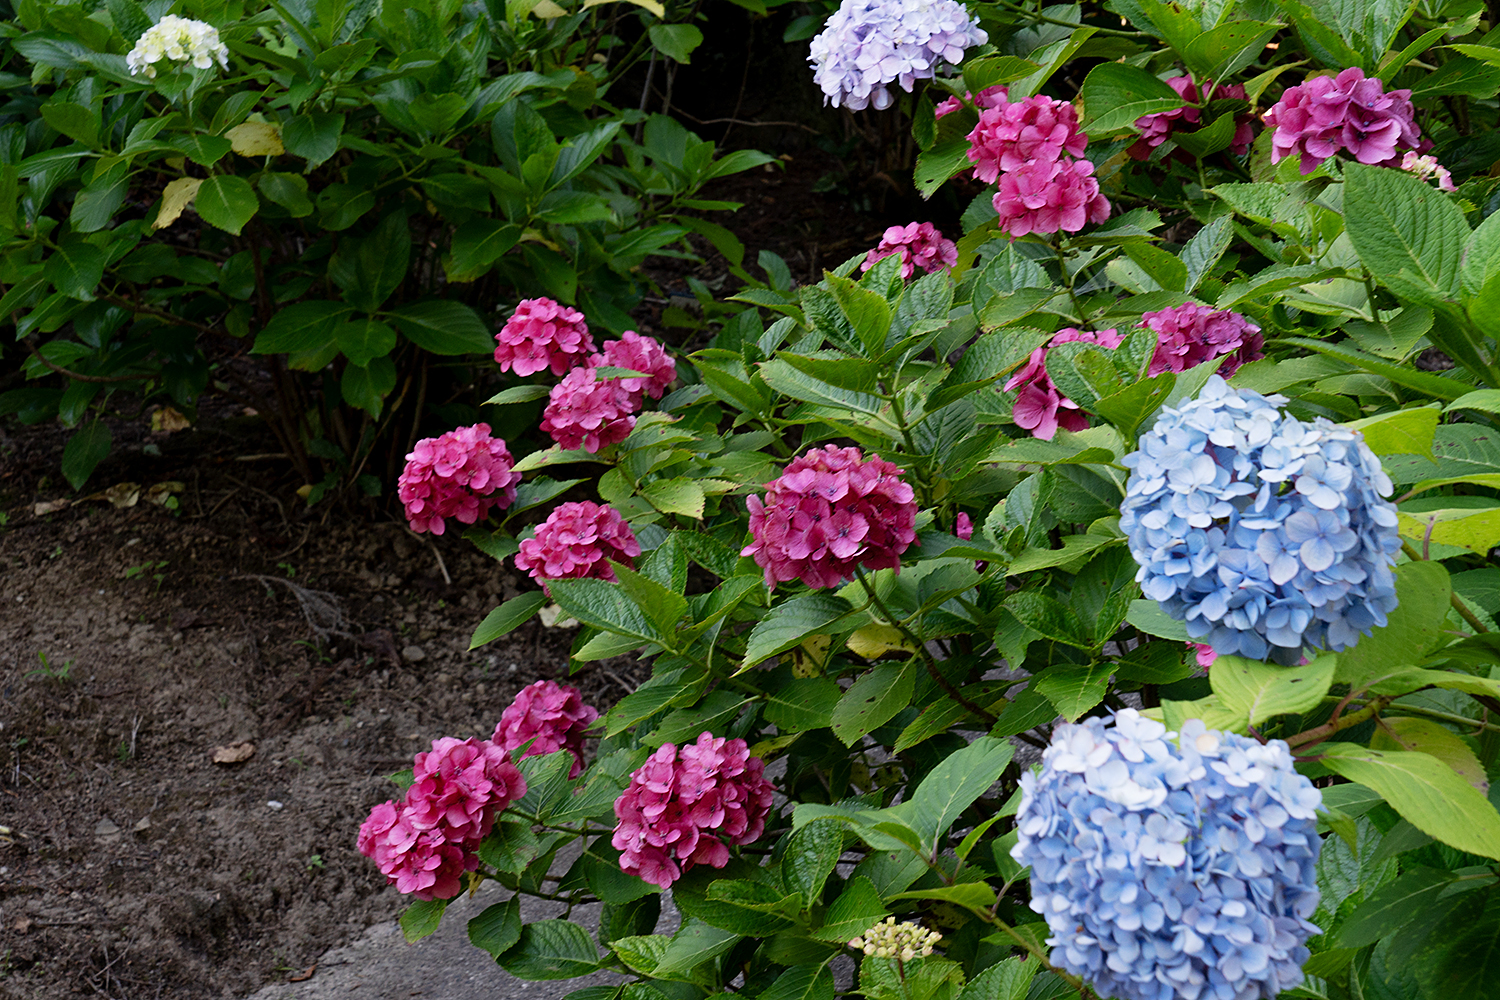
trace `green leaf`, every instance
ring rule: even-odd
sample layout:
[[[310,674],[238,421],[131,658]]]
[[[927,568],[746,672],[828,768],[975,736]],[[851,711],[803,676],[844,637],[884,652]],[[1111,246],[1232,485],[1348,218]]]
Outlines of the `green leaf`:
[[[396,347],[396,332],[385,324],[374,319],[360,318],[339,324],[334,330],[334,338],[339,348],[352,364],[363,366],[378,358],[384,358]]]
[[[835,735],[847,746],[852,746],[868,733],[889,721],[910,703],[918,666],[911,660],[900,663],[882,664],[866,672],[844,694],[832,713],[831,727]]]
[[[314,211],[313,203],[307,197],[307,180],[300,175],[277,172],[266,172],[258,179],[257,186],[261,194],[269,201],[283,208],[294,218],[306,217]]]
[[[523,926],[518,942],[498,959],[500,965],[517,978],[536,981],[575,978],[597,970],[599,963],[597,949],[593,940],[583,928],[567,920],[554,919],[533,922]]]
[[[894,745],[894,752],[899,754],[927,740],[951,730],[960,723],[972,720],[973,715],[965,706],[951,699],[943,698],[927,706],[899,735]],[[1006,704],[1006,699],[999,697],[1010,686],[1010,682],[998,681],[967,685],[959,691],[966,699],[992,711]]]
[[[1500,859],[1500,814],[1487,799],[1447,765],[1429,754],[1410,752],[1382,752],[1347,743],[1324,743],[1317,746],[1320,763],[1336,774],[1374,789],[1404,818],[1421,831],[1450,846],[1486,857]]]
[[[792,834],[782,858],[781,867],[786,886],[802,894],[806,907],[810,908],[820,902],[827,879],[833,872],[841,855],[845,829],[843,825],[831,819],[824,818],[815,820],[801,827]]]
[[[616,584],[596,579],[565,579],[549,581],[553,600],[569,614],[583,623],[621,634],[642,638],[650,642],[657,642],[661,639],[642,613],[624,594]]]
[[[1410,454],[1430,456],[1440,413],[1437,406],[1423,406],[1394,411],[1376,416],[1348,422],[1344,426],[1361,433],[1367,446],[1377,455],[1398,454]],[[1459,404],[1453,403],[1448,410]]]
[[[1489,787],[1485,769],[1468,743],[1440,724],[1428,719],[1409,717],[1382,718],[1371,742],[1371,748],[1385,750],[1403,750],[1426,753],[1445,763],[1481,793],[1488,793]]]
[[[638,608],[663,636],[673,636],[688,608],[688,599],[652,579],[625,566],[617,566],[616,571],[621,592]]]
[[[1146,272],[1161,289],[1180,292],[1185,290],[1188,280],[1188,271],[1182,260],[1172,254],[1148,243],[1126,243],[1123,249],[1126,255]]]
[[[68,102],[50,102],[40,106],[38,111],[47,125],[66,136],[92,148],[97,148],[100,123],[98,117],[87,108],[80,104]]]
[[[1307,713],[1320,704],[1333,682],[1338,657],[1327,653],[1302,666],[1281,666],[1228,655],[1219,655],[1210,669],[1210,683],[1219,703],[1238,718],[1237,732],[1279,715]]]
[[[1041,966],[1039,962],[1029,956],[1024,959],[1014,956],[989,967],[972,979],[958,996],[957,1000],[1025,1000],[1032,981]]]
[[[1083,129],[1093,135],[1123,131],[1133,126],[1141,116],[1182,108],[1185,102],[1170,86],[1144,70],[1118,62],[1105,62],[1093,68],[1085,79],[1081,91],[1084,113]]]
[[[1364,265],[1398,295],[1423,305],[1439,305],[1458,296],[1462,251],[1470,231],[1459,208],[1445,194],[1406,172],[1352,163],[1345,167],[1344,209],[1347,233]]]
[[[833,975],[826,964],[807,963],[792,966],[781,973],[773,983],[759,994],[758,1000],[835,1000],[835,984]]]
[[[1486,891],[1468,894],[1448,915],[1431,928],[1426,940],[1429,946],[1418,952],[1411,965],[1412,978],[1428,990],[1427,996],[1473,1000],[1493,1000],[1500,995],[1500,891],[1493,887]]]
[[[829,907],[821,925],[811,933],[817,940],[844,943],[868,930],[887,915],[879,892],[872,881],[865,875],[855,875],[846,884],[842,892]]]
[[[924,199],[930,198],[933,192],[955,174],[973,165],[967,156],[971,143],[965,138],[960,137],[939,142],[933,148],[919,153],[913,176],[913,183],[919,195]]]
[[[726,951],[740,939],[740,935],[711,926],[700,920],[689,917],[675,934],[665,950],[653,975],[663,978],[671,978],[675,975],[689,972]]]
[[[739,935],[762,936],[789,929],[795,924],[790,915],[799,912],[801,900],[797,894],[786,895],[762,883],[745,880],[719,879],[709,884],[706,896],[696,900],[691,905],[692,916],[714,927]]]
[[[984,736],[945,758],[924,777],[911,800],[910,823],[923,838],[924,847],[937,848],[943,836],[964,811],[998,780],[1014,755],[1014,749],[1009,742]]]
[[[701,30],[694,26],[686,24],[654,24],[647,29],[652,45],[661,53],[682,64],[689,64],[691,53],[703,43],[704,36]]]
[[[1022,624],[1044,637],[1085,650],[1091,645],[1086,628],[1072,609],[1049,596],[1037,591],[1020,591],[1007,598],[1005,605]]]
[[[1192,293],[1209,273],[1227,250],[1234,235],[1233,220],[1228,216],[1222,216],[1201,229],[1183,248],[1180,258],[1187,271],[1187,280],[1185,291]]]
[[[546,602],[545,593],[537,591],[524,593],[503,603],[491,611],[474,631],[469,647],[470,651],[509,633],[535,615]]]
[[[1388,623],[1337,656],[1338,665],[1334,681],[1347,684],[1359,691],[1376,680],[1420,661],[1440,641],[1442,624],[1450,605],[1451,583],[1447,570],[1438,562],[1418,561],[1399,566],[1395,572],[1397,607],[1388,614]]]
[[[234,235],[239,235],[244,226],[255,214],[259,207],[259,202],[254,190],[246,180],[234,175],[220,174],[207,178],[199,188],[194,202],[195,208],[203,220]]]
[[[1158,602],[1144,599],[1131,600],[1130,608],[1126,617],[1127,622],[1150,635],[1186,642],[1190,641],[1183,622],[1173,619],[1164,612]]]
[[[317,167],[330,158],[337,152],[346,117],[339,113],[314,112],[295,116],[287,121],[282,129],[282,142],[287,151],[306,160],[310,169]]]
[[[410,945],[430,935],[437,930],[448,901],[438,899],[413,902],[402,914],[399,922],[406,940]]]
[[[518,896],[504,902],[491,905],[468,922],[467,929],[471,943],[497,958],[519,941],[522,925]]]
[[[873,415],[878,414],[883,405],[878,397],[867,394],[848,391],[804,374],[784,360],[774,359],[760,364],[756,367],[764,381],[774,390],[792,398],[821,405]]]
[[[81,489],[97,466],[108,456],[112,442],[112,435],[107,425],[101,420],[94,420],[82,426],[70,436],[64,448],[61,464],[62,473],[76,491]]]
[[[445,262],[445,269],[450,282],[474,281],[486,274],[494,263],[515,246],[523,232],[522,226],[486,218],[474,218],[462,224],[452,238],[450,256]]]
[[[876,357],[882,352],[891,326],[892,310],[885,298],[847,278],[829,275],[826,280],[842,312],[849,322],[869,356]]]
[[[1281,28],[1279,24],[1249,20],[1232,20],[1194,37],[1181,51],[1185,63],[1198,79],[1222,80],[1246,66],[1262,51],[1267,41]]]
[[[849,602],[835,594],[824,591],[817,591],[794,598],[776,607],[753,628],[749,636],[743,662],[739,672],[753,668],[767,659],[800,644],[809,636],[827,631],[828,627],[853,611]]]
[[[71,298],[86,302],[93,301],[95,291],[102,279],[106,260],[104,252],[91,244],[80,242],[68,242],[60,245],[47,259],[42,272],[58,291]]]
[[[934,899],[952,903],[980,913],[994,906],[996,901],[996,890],[986,882],[968,882],[951,885],[937,885],[929,888],[913,890],[893,894],[887,897],[891,900],[908,899]]]
[[[677,514],[701,520],[703,516],[705,495],[701,484],[685,477],[665,480],[654,480],[641,488],[642,495],[658,510],[664,513]]]
[[[346,366],[341,381],[342,396],[347,404],[367,411],[372,418],[378,418],[383,407],[383,400],[394,390],[397,380],[397,372],[394,364],[389,357],[375,357],[363,366],[351,363]]]
[[[128,167],[123,162],[97,176],[76,195],[70,214],[70,221],[75,232],[82,233],[96,232],[105,228],[123,204],[129,185]]]
[[[552,391],[547,385],[525,384],[508,388],[484,401],[486,405],[506,405],[527,402],[548,397]]]
[[[1032,683],[1037,692],[1047,698],[1061,715],[1071,723],[1076,720],[1103,700],[1113,668],[1110,664],[1097,664],[1086,667],[1077,667],[1054,664],[1035,677]]]
[[[796,678],[785,685],[767,692],[764,711],[766,719],[784,733],[792,733],[827,727],[831,724],[833,710],[843,694],[835,680],[825,677]]]
[[[406,337],[419,347],[432,353],[446,356],[491,354],[495,348],[495,338],[484,322],[472,308],[462,303],[450,300],[430,300],[401,307],[387,316]]]
[[[230,140],[222,137],[203,134],[190,134],[172,139],[169,144],[183,152],[193,162],[205,167],[211,167],[232,151],[233,146]]]
[[[1469,386],[1459,381],[1434,375],[1405,366],[1389,363],[1375,356],[1349,347],[1342,343],[1338,344],[1298,337],[1280,338],[1280,343],[1308,349],[1343,361],[1439,400],[1450,401],[1458,398],[1470,390]]]
[[[1335,939],[1336,946],[1342,948],[1361,948],[1399,930],[1420,915],[1422,909],[1434,901],[1458,877],[1452,872],[1426,867],[1418,867],[1404,873],[1395,881],[1381,887],[1369,897],[1339,926]]]
[[[331,300],[314,300],[291,305],[276,313],[257,336],[249,353],[262,354],[304,352],[316,351],[324,347],[333,345],[335,327],[353,312],[352,308]]]
[[[1500,540],[1500,504],[1480,498],[1439,498],[1431,501],[1423,500],[1407,503],[1398,513],[1398,527],[1403,536],[1419,543],[1426,541],[1465,548],[1477,555],[1486,555]],[[1446,500],[1454,505],[1450,507],[1437,506]]]

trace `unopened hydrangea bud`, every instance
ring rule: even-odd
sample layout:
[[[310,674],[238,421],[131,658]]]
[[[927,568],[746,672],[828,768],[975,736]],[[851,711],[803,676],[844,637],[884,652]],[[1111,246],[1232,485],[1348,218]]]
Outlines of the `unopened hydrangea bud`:
[[[1402,156],[1401,169],[1414,174],[1423,180],[1437,179],[1439,189],[1449,192],[1456,191],[1450,172],[1438,162],[1435,156],[1427,155],[1419,155],[1414,151],[1408,151]]]
[[[934,946],[941,942],[942,936],[939,932],[925,928],[913,922],[897,923],[894,917],[888,917],[863,934],[851,940],[848,945],[870,957],[887,958],[898,958],[906,963],[919,956],[926,957],[933,955]]]
[[[143,74],[148,78],[155,78],[157,71],[156,64],[165,59],[179,64],[188,63],[199,69],[209,69],[216,61],[222,69],[227,69],[228,49],[220,40],[217,30],[208,23],[167,14],[141,36],[126,57],[126,63],[131,75]]]

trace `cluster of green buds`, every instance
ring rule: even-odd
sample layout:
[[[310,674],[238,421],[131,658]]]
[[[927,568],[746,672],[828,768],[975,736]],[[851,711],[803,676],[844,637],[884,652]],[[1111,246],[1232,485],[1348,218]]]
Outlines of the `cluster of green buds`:
[[[919,956],[925,957],[932,955],[934,946],[941,941],[942,935],[912,922],[895,923],[895,917],[888,917],[883,923],[879,923],[861,936],[850,940],[849,946],[869,956],[910,961]]]

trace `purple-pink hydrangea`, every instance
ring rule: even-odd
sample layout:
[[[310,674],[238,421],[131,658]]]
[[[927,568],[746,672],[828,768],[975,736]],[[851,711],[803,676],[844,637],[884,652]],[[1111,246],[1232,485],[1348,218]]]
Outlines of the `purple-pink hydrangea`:
[[[721,869],[730,861],[729,846],[747,844],[760,837],[773,801],[773,786],[764,777],[764,761],[750,755],[745,740],[718,738],[704,731],[695,743],[679,747],[665,742],[631,777],[630,785],[614,804],[618,821],[611,842],[620,852],[620,869],[665,889],[698,863]]]
[[[1097,344],[1111,350],[1119,346],[1124,337],[1115,330],[1083,331],[1071,327],[1060,330],[1046,345],[1034,349],[1028,360],[1003,386],[1006,391],[1019,390],[1013,408],[1012,418],[1016,424],[1042,440],[1052,440],[1059,427],[1071,431],[1079,431],[1088,427],[1088,418],[1076,403],[1061,394],[1046,371],[1045,360],[1050,347],[1059,343],[1082,342]]]
[[[957,247],[955,242],[948,239],[930,222],[913,222],[903,226],[891,226],[886,229],[878,246],[870,251],[860,269],[865,272],[886,256],[900,254],[902,279],[910,279],[918,267],[925,273],[931,273],[957,264]]]
[[[1200,91],[1189,75],[1178,75],[1165,81],[1185,102],[1181,107],[1144,116],[1136,120],[1135,127],[1142,132],[1141,138],[1126,151],[1135,159],[1146,159],[1152,150],[1165,142],[1173,131],[1192,131],[1197,129],[1201,122]],[[1254,138],[1251,115],[1236,117],[1234,134],[1229,148],[1236,156],[1248,152]],[[1246,90],[1242,84],[1214,85],[1212,81],[1205,81],[1205,89],[1209,94],[1208,101],[1227,99],[1248,100]]]
[[[548,580],[591,578],[615,582],[617,577],[608,560],[632,567],[633,559],[641,554],[641,547],[629,525],[617,510],[610,506],[581,501],[564,503],[555,508],[544,523],[536,528],[535,538],[521,540],[514,564],[545,587]]]
[[[1227,380],[1242,364],[1261,358],[1263,338],[1259,327],[1238,313],[1211,309],[1189,301],[1178,307],[1145,313],[1139,326],[1152,329],[1158,334],[1157,346],[1148,370],[1151,376],[1167,371],[1181,372],[1222,355],[1228,355],[1217,372]]]
[[[585,361],[594,350],[594,344],[582,313],[548,298],[523,299],[495,338],[497,342],[494,358],[502,370],[512,370],[518,375],[530,375],[550,368],[554,375],[561,376]]]
[[[648,395],[653,399],[660,399],[667,388],[677,377],[675,362],[660,343],[651,337],[641,335],[634,331],[625,331],[619,340],[606,342],[601,353],[593,355],[589,362],[590,366],[604,365],[646,373],[647,377],[627,377],[614,380],[631,397],[633,410],[641,405],[643,395]]]
[[[1030,234],[1053,234],[1060,231],[1073,232],[1081,230],[1086,223],[1100,223],[1110,218],[1111,206],[1093,175],[1094,167],[1088,160],[1044,159],[1029,162],[1000,174],[998,189],[992,200],[998,219],[999,228],[1014,238]]]
[[[985,183],[995,183],[1001,173],[1015,171],[1027,166],[1054,163],[1066,154],[1081,156],[1087,147],[1087,136],[1080,131],[1077,110],[1073,104],[1041,95],[1035,95],[1013,103],[1004,98],[980,114],[978,123],[967,137],[971,145],[967,155],[974,164],[974,177]]]
[[[889,85],[897,82],[909,93],[917,79],[931,79],[939,62],[960,63],[965,49],[986,43],[988,37],[958,0],[845,0],[810,44],[809,61],[814,65],[814,80],[834,107],[886,109],[895,101]]]
[[[794,459],[779,478],[765,484],[766,496],[747,498],[752,541],[740,554],[753,557],[763,571],[767,587],[798,579],[813,589],[836,587],[853,576],[856,568],[899,570],[901,554],[914,542],[917,507],[913,488],[901,479],[901,469],[876,455],[866,460],[856,447],[839,448],[831,443]]]
[[[574,757],[568,777],[576,778],[584,768],[582,747],[587,728],[598,718],[597,710],[583,703],[581,693],[577,688],[548,680],[538,680],[522,690],[504,711],[492,737],[493,743],[513,752],[531,742],[520,758],[548,754],[564,750]]]
[[[1311,173],[1326,159],[1344,151],[1363,164],[1397,166],[1403,150],[1423,151],[1420,133],[1415,122],[1415,111],[1408,89],[1385,91],[1379,78],[1367,78],[1359,67],[1349,67],[1333,77],[1316,76],[1286,90],[1279,101],[1262,116],[1266,125],[1274,129],[1271,158],[1273,163],[1293,154],[1301,154],[1300,169],[1303,174]]]
[[[1436,178],[1440,191],[1453,192],[1457,190],[1452,180],[1450,171],[1441,165],[1434,155],[1419,155],[1415,150],[1404,152],[1400,165],[1401,169],[1414,174],[1424,181]]]
[[[1008,100],[1008,88],[1002,85],[994,85],[981,90],[977,96],[967,91],[964,99],[973,103],[982,112],[987,109],[1005,106]],[[958,110],[963,106],[963,102],[957,96],[950,96],[934,107],[935,118],[939,119]]]
[[[513,471],[513,459],[503,439],[491,437],[489,424],[479,423],[472,426],[459,428],[434,438],[421,439],[406,457],[406,464],[398,480],[398,492],[411,528],[417,532],[445,533],[445,518],[454,517],[464,524],[472,524],[488,515],[492,507],[507,508],[514,500],[521,475]]]
[[[551,391],[539,427],[564,449],[581,449],[596,454],[601,448],[624,440],[634,427],[638,401],[618,379],[598,380],[594,366],[574,368]]]

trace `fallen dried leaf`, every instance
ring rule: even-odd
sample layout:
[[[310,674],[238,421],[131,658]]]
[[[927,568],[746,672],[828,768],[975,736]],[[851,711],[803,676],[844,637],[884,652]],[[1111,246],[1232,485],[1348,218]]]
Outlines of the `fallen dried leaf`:
[[[152,503],[163,506],[167,505],[173,494],[182,493],[185,489],[185,483],[178,481],[164,481],[149,487],[146,492],[146,499]]]
[[[60,499],[55,501],[41,502],[34,504],[33,509],[34,515],[40,517],[58,511],[65,509],[70,506],[71,501],[67,499]]]
[[[249,759],[255,753],[256,747],[252,742],[246,741],[240,743],[215,747],[212,753],[213,762],[219,764],[233,764],[242,762]]]
[[[28,917],[22,916],[15,921],[13,926],[16,932],[23,934],[27,933],[32,925],[33,921]]]
[[[191,427],[190,421],[181,413],[172,407],[164,406],[151,413],[151,428],[153,432],[160,432],[171,433]]]
[[[317,964],[315,963],[302,972],[294,975],[287,976],[289,982],[302,982],[311,979],[317,968]]]

